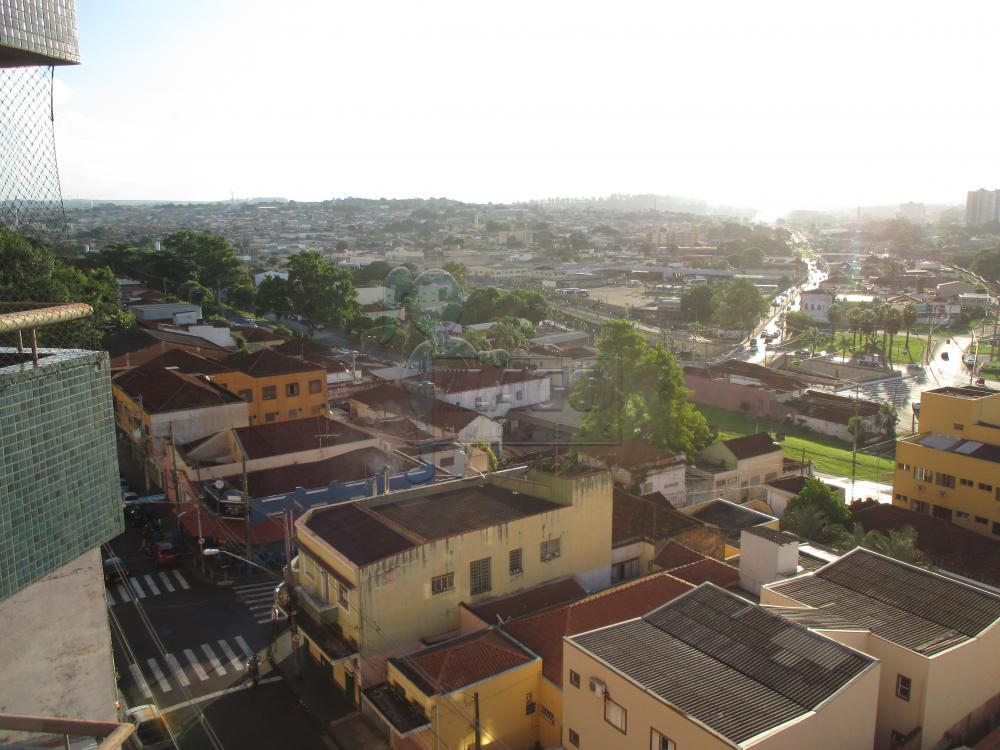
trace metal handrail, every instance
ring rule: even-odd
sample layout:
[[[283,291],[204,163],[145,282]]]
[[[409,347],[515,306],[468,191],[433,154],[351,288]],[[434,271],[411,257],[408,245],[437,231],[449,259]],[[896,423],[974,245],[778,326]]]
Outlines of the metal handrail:
[[[86,318],[93,314],[93,309],[89,304],[81,303],[49,304],[31,309],[7,312],[0,311],[0,333],[28,329],[33,329],[55,324]]]

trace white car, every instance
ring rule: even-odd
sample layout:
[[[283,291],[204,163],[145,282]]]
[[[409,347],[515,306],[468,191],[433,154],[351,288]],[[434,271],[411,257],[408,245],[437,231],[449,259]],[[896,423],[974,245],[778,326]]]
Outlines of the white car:
[[[135,732],[133,736],[133,746],[145,750],[172,750],[176,747],[167,728],[165,721],[156,705],[147,704],[134,707],[126,711],[126,720],[135,725]]]

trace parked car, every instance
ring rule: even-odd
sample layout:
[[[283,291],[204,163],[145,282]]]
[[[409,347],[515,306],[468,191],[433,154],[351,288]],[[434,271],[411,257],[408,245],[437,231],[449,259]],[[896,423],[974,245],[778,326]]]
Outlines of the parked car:
[[[171,565],[177,563],[179,559],[177,550],[171,542],[158,542],[153,545],[152,552],[154,560],[157,565]]]
[[[124,490],[122,493],[122,502],[126,505],[130,503],[136,502],[139,498],[138,493],[128,490]]]
[[[176,747],[172,740],[164,719],[156,705],[147,704],[134,707],[126,711],[126,719],[135,725],[135,732],[132,738],[132,746],[145,750],[171,750]]]
[[[103,561],[103,565],[104,579],[106,584],[119,580],[124,580],[128,578],[129,572],[125,563],[121,558],[113,557]]]

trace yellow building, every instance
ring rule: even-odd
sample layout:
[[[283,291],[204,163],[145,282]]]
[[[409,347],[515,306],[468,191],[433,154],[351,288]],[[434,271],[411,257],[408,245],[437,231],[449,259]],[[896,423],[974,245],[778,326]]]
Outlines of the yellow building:
[[[566,477],[531,471],[525,479],[499,473],[309,510],[295,522],[299,554],[293,566],[307,644],[315,659],[330,664],[336,681],[355,697],[358,681],[367,686],[385,680],[385,656],[404,654],[421,646],[420,639],[459,631],[459,604],[481,601],[569,575],[576,575],[589,591],[608,586],[610,576],[612,485],[608,472],[590,472]]]
[[[565,638],[563,660],[564,709],[562,746],[568,750],[592,748],[623,750],[717,750],[752,747],[756,750],[871,748],[880,671],[877,660],[811,631],[745,599],[706,583],[644,616]]]
[[[324,367],[268,349],[249,354],[230,356],[221,363],[228,370],[211,375],[211,379],[248,403],[251,424],[282,421],[319,415],[327,411],[327,373]]]
[[[922,393],[918,434],[897,441],[893,501],[895,505],[947,520],[971,531],[1000,539],[1000,393],[977,387],[944,387]]]
[[[1000,595],[859,548],[813,572],[762,586],[760,602],[787,618],[881,661],[874,743],[875,750],[921,750],[972,744],[1000,719]],[[847,741],[841,747],[861,747]]]

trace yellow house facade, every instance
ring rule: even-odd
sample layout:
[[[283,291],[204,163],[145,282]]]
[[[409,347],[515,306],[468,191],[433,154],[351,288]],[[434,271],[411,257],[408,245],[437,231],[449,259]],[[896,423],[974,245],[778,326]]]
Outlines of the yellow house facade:
[[[292,568],[307,627],[335,629],[340,643],[349,644],[357,654],[349,668],[359,671],[362,685],[372,685],[385,679],[385,657],[405,654],[420,646],[420,638],[458,633],[460,625],[459,603],[480,601],[574,574],[591,591],[609,584],[611,552],[611,479],[605,471],[566,477],[534,472],[525,477],[495,474],[309,510],[295,522],[299,554]],[[322,644],[305,633],[315,656],[335,663],[337,654],[322,654]]]
[[[327,411],[327,375],[324,367],[267,349],[251,354],[229,357],[223,363],[229,370],[210,375],[211,380],[247,401],[251,425],[317,416]]]
[[[973,532],[1000,539],[1000,393],[977,387],[947,387],[923,392],[918,433],[898,441],[893,493],[893,504],[947,520]]]

